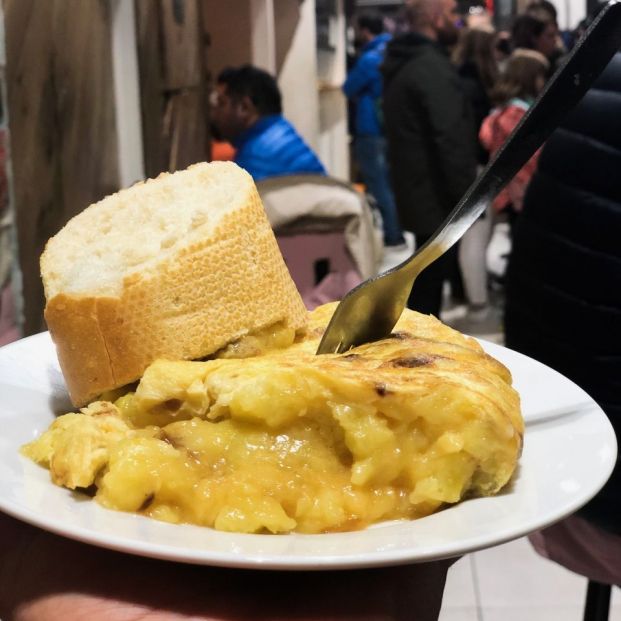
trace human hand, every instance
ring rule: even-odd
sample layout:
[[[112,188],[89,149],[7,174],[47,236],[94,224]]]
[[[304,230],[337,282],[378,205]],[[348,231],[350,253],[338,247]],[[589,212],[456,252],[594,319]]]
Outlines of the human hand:
[[[7,621],[238,621],[245,619],[346,621],[407,619],[417,621],[430,621],[438,618],[447,569],[455,559],[408,566],[364,570],[308,572],[278,572],[215,568],[180,564],[132,556],[75,542],[32,527],[0,514],[0,619]]]

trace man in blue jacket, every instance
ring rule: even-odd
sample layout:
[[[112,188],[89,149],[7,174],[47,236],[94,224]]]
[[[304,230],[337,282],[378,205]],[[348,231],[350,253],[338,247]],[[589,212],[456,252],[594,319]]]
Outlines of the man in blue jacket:
[[[389,180],[386,157],[386,146],[382,128],[381,108],[383,85],[379,67],[383,61],[385,48],[390,38],[389,34],[383,32],[383,22],[380,16],[362,15],[357,19],[357,35],[363,42],[360,56],[348,75],[343,87],[344,94],[355,102],[356,108],[354,151],[363,181],[377,202],[383,219],[384,233],[384,242],[388,252],[397,248],[404,250],[405,240],[400,226],[394,199]],[[405,255],[410,256],[406,249]]]
[[[256,182],[271,177],[292,174],[326,174],[325,169],[315,154],[286,119],[282,115],[281,94],[275,79],[267,72],[250,65],[245,65],[238,68],[227,68],[219,74],[212,102],[212,121],[218,135],[231,143],[236,150],[234,161],[249,172]]]

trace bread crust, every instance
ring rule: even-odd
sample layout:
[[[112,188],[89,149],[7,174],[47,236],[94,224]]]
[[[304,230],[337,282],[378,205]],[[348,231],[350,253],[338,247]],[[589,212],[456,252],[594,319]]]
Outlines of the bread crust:
[[[45,316],[51,335],[56,345],[60,364],[73,404],[79,406],[84,405],[104,392],[139,379],[146,367],[157,358],[192,360],[207,356],[228,343],[250,332],[278,322],[297,329],[305,327],[307,311],[286,267],[256,190],[252,185],[245,205],[224,217],[209,238],[186,246],[170,257],[158,263],[147,272],[135,273],[125,278],[120,297],[93,296],[59,293],[46,302]]]

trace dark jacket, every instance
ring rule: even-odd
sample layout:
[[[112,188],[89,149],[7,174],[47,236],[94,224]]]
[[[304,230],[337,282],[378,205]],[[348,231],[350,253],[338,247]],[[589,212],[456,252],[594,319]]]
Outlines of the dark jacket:
[[[621,438],[621,54],[617,54],[595,85],[548,141],[541,154],[538,169],[526,194],[523,211],[516,229],[514,246],[507,273],[506,337],[507,345],[543,362],[567,376],[589,393],[604,410]],[[602,492],[582,512],[583,516],[621,535],[621,467],[618,462],[615,473]]]
[[[394,192],[401,222],[404,228],[424,237],[433,233],[460,199],[475,177],[476,161],[476,144],[473,140],[474,131],[471,108],[467,100],[458,76],[443,48],[421,34],[409,33],[392,40],[388,45],[382,70],[384,77],[384,120]]]
[[[233,145],[236,149],[235,161],[238,165],[247,170],[256,182],[269,177],[303,173],[324,174],[326,171],[316,155],[300,136],[292,125],[281,115],[276,114],[263,117],[241,135],[234,140]]]
[[[478,138],[481,125],[483,121],[491,112],[492,105],[476,64],[469,61],[458,67],[458,73],[465,93],[467,98],[470,102],[472,107],[474,117],[474,134],[473,139],[477,147],[477,159],[479,164],[484,165],[489,161],[489,153],[479,142]]]
[[[383,88],[382,79],[379,68],[383,60],[386,45],[392,36],[388,32],[377,36],[362,48],[361,55],[349,73],[343,87],[343,91],[347,97],[356,101],[356,124],[355,129],[357,135],[365,135],[378,136],[382,135],[382,125],[379,115]]]

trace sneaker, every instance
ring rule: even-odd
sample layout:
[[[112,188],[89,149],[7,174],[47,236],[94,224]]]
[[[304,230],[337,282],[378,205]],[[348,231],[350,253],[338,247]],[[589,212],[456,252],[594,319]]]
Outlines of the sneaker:
[[[488,305],[484,304],[482,305],[468,308],[467,315],[468,320],[474,323],[482,323],[489,319],[492,313],[492,309]]]
[[[453,328],[463,333],[473,336],[477,336],[491,340],[495,340],[495,337],[502,335],[503,331],[502,313],[497,309],[491,306],[486,306],[474,309],[469,309],[463,317],[455,318],[454,320],[447,322]]]
[[[413,233],[409,231],[403,231],[405,242],[401,244],[390,246],[385,246],[383,256],[380,265],[378,273],[382,273],[398,265],[411,257],[415,249],[415,238]]]

